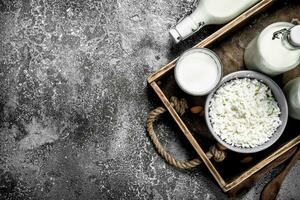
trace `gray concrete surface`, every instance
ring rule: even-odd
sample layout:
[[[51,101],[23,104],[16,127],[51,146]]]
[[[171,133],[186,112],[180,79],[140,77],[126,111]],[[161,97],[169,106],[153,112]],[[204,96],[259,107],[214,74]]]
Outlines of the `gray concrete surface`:
[[[180,18],[191,11],[194,5],[193,0],[150,0],[146,1],[132,0],[89,0],[85,1],[65,0],[0,0],[0,164],[0,199],[169,199],[227,199],[226,195],[221,191],[207,171],[203,168],[187,171],[180,171],[168,165],[157,155],[147,137],[145,129],[145,121],[148,111],[158,105],[147,88],[146,78],[181,52],[194,44],[192,40],[185,42],[178,48],[173,48],[167,31]],[[172,121],[158,124],[157,129],[161,132],[162,140],[169,149],[182,159],[189,158],[190,154],[177,136],[170,129],[174,125]],[[278,199],[299,199],[299,188],[300,166],[298,162],[284,183]],[[272,174],[268,174],[240,199],[250,200],[258,198],[264,184],[268,182],[279,170],[275,170]]]

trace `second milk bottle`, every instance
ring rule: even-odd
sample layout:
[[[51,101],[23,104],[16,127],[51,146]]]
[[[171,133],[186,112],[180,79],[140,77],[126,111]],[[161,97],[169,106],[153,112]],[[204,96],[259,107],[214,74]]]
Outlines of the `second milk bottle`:
[[[246,67],[249,69],[262,72],[269,75],[274,76],[283,73],[292,69],[299,65],[300,61],[300,25],[295,25],[291,23],[285,22],[278,22],[272,24],[267,27],[256,37],[251,41],[245,50],[244,59]]]

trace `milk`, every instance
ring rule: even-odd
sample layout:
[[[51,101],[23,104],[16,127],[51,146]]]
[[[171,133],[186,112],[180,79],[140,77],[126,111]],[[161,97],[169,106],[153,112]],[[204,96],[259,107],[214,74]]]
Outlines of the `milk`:
[[[216,86],[219,81],[221,77],[222,72],[221,65],[220,61],[214,53],[207,49],[192,49],[181,56],[176,65],[175,70],[175,78],[178,85],[181,89],[187,93],[192,95],[199,96],[204,95],[208,93]]]
[[[287,37],[289,36],[280,36],[280,38],[273,38],[275,32],[286,29],[287,30],[296,27],[293,24],[285,22],[278,22],[271,25],[267,27],[256,37],[250,42],[245,50],[244,58],[245,64],[248,69],[259,71],[272,76],[277,75],[292,69],[296,67],[300,62],[300,47],[295,46],[291,44]],[[300,33],[293,39],[296,40],[300,37]]]
[[[289,110],[289,116],[296,119],[300,120],[300,77],[299,77],[290,81],[286,84],[284,88],[284,92],[286,96],[287,101]]]
[[[198,6],[194,12],[189,16],[188,16],[180,22],[173,28],[170,31],[170,33],[176,42],[182,41],[196,32],[204,26],[210,24],[223,24],[228,22],[256,3],[261,0],[200,0]]]
[[[207,25],[208,24],[221,24],[226,23],[241,13],[254,4],[260,0],[205,0],[200,0],[197,9],[189,16],[195,21],[205,21]]]

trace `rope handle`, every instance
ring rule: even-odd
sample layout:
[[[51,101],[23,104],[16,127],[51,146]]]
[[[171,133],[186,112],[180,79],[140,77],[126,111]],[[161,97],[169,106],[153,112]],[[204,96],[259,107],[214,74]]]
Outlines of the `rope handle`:
[[[154,121],[156,121],[160,115],[166,112],[166,109],[163,107],[158,107],[150,112],[148,115],[147,120],[147,131],[150,138],[159,155],[168,163],[171,165],[180,169],[190,169],[196,167],[202,163],[201,159],[196,158],[189,161],[182,161],[178,160],[175,158],[169,153],[168,153],[159,141],[157,136],[155,132],[154,131],[153,125]],[[218,143],[218,144],[211,146],[206,154],[209,159],[214,158],[215,162],[220,162],[224,160],[226,157],[225,147]],[[188,108],[187,101],[184,99],[179,100],[177,97],[171,97],[170,102],[172,103],[171,104],[179,115],[183,115],[187,109]]]

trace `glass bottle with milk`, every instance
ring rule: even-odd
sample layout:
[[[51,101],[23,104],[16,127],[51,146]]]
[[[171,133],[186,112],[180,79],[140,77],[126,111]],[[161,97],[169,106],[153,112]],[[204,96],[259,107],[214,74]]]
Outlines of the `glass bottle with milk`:
[[[188,16],[178,23],[175,27],[170,30],[170,34],[171,34],[176,43],[181,41],[187,38],[199,30],[204,26],[210,24],[223,24],[228,22],[253,5],[260,0],[199,0],[199,3],[195,11],[189,16]]]
[[[295,25],[291,23],[285,22],[278,22],[272,24],[267,27],[256,37],[249,43],[245,50],[244,59],[246,67],[249,69],[262,72],[269,75],[274,76],[285,72],[290,70],[294,68],[300,64],[300,25]]]
[[[289,116],[296,119],[300,120],[300,77],[299,77],[290,81],[285,85],[284,90],[287,99],[289,111]]]

